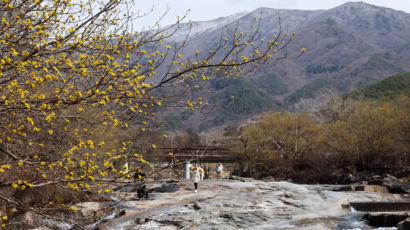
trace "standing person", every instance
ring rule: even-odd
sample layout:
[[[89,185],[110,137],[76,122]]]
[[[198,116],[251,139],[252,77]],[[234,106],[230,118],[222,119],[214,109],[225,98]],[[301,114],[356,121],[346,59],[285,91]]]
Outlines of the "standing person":
[[[200,173],[198,167],[195,167],[193,172],[193,176],[192,176],[194,183],[195,193],[197,193],[198,185],[198,183],[200,179]]]
[[[202,167],[198,167],[198,169],[200,173],[200,180],[202,181],[204,178],[204,174],[205,172],[203,168]]]
[[[209,170],[208,166],[205,166],[204,170],[205,174],[205,179],[208,179],[209,177]]]
[[[223,167],[221,163],[218,163],[217,167],[216,165],[217,178],[220,179],[222,178]]]

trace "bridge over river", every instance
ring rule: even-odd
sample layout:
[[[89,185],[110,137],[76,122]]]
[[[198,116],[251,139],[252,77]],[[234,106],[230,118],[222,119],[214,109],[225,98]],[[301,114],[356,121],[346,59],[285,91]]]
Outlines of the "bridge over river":
[[[230,163],[237,162],[239,159],[239,155],[234,153],[228,149],[216,146],[184,146],[186,147],[170,148],[160,148],[155,151],[153,155],[156,159],[157,158],[162,161],[167,161],[169,162],[177,160],[182,161],[187,161],[196,162],[194,161],[213,163],[219,162]]]

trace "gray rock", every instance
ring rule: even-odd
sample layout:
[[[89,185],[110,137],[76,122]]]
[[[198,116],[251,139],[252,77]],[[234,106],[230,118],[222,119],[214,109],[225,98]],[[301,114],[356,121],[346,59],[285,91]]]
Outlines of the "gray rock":
[[[122,210],[118,212],[115,216],[115,218],[121,217],[122,216],[126,214],[126,211],[124,210]]]
[[[401,182],[396,178],[392,176],[387,176],[387,177],[383,179],[383,186],[387,187],[388,191],[391,193],[410,194],[410,182]]]
[[[398,230],[409,230],[410,228],[410,217],[408,217],[408,218],[400,222],[399,222],[397,226]]]
[[[351,202],[350,205],[353,208],[358,211],[369,212],[395,212],[406,211],[410,210],[410,201],[402,201],[398,202]]]
[[[408,213],[371,213],[367,215],[366,214],[365,219],[367,219],[369,223],[369,225],[376,227],[392,227],[397,226],[399,222],[403,221],[408,217]]]
[[[348,215],[347,205],[353,201],[392,201],[401,197],[389,194],[356,192],[341,193],[332,191],[335,186],[309,185],[300,185],[287,182],[266,182],[257,180],[246,182],[235,180],[206,180],[201,182],[201,190],[197,193],[192,193],[192,181],[182,181],[177,184],[180,189],[176,192],[162,193],[157,199],[140,201],[125,201],[120,203],[125,211],[124,215],[117,218],[112,218],[102,225],[100,229],[134,229],[157,230],[194,229],[198,230],[219,229],[223,230],[250,229],[260,230],[265,229],[300,229],[304,230],[313,229],[331,229],[342,221],[341,217]]]
[[[335,191],[351,191],[353,190],[352,187],[353,186],[347,185],[345,186],[336,187],[332,190]]]
[[[193,205],[193,208],[196,210],[200,210],[201,208],[201,207],[196,201]]]
[[[144,218],[136,218],[135,221],[135,223],[140,225],[145,223]]]
[[[251,178],[242,177],[231,175],[230,175],[225,179],[233,180],[237,180],[243,182],[252,182],[256,181],[255,179]]]

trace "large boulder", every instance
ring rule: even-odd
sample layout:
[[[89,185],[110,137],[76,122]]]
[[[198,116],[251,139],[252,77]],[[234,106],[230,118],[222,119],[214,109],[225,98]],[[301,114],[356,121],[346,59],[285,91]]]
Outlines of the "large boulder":
[[[400,222],[399,222],[397,226],[398,230],[409,230],[410,228],[410,217],[408,217],[408,218]]]
[[[395,193],[410,194],[410,182],[400,182],[396,177],[388,175],[387,177],[383,178],[383,186],[387,187],[388,191],[391,193]]]
[[[367,219],[370,225],[374,227],[393,227],[397,226],[399,222],[406,220],[407,217],[408,219],[408,214],[406,213],[370,213],[365,216],[365,219]]]

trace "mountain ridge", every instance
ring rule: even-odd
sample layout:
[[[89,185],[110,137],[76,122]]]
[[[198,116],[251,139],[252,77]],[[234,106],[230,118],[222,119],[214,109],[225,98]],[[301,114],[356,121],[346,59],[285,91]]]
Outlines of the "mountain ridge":
[[[402,74],[396,75],[386,78],[383,80],[374,84],[372,84],[364,88],[360,88],[348,93],[343,96],[343,98],[364,99],[374,99],[389,98],[393,98],[399,95],[406,95],[410,98],[410,71]]]
[[[183,55],[188,57],[199,48],[201,53],[206,53],[217,45],[221,34],[221,30],[227,31],[238,26],[238,31],[250,33],[249,29],[254,17],[262,14],[261,23],[261,37],[269,38],[276,34],[281,26],[283,32],[296,32],[294,39],[287,48],[290,54],[299,52],[301,48],[306,48],[306,52],[298,59],[288,59],[261,66],[255,71],[250,74],[241,76],[250,84],[254,84],[258,91],[267,93],[268,97],[281,103],[280,109],[287,109],[293,111],[307,108],[303,103],[304,99],[315,100],[320,100],[323,91],[333,91],[338,94],[343,94],[360,87],[366,86],[384,79],[390,76],[410,71],[410,14],[405,12],[377,6],[361,2],[351,2],[326,10],[297,10],[260,8],[239,17],[231,22],[216,27],[212,30],[208,30],[200,36],[195,36],[189,39],[189,44]],[[220,100],[212,99],[216,109],[224,104],[225,99],[222,93],[208,86],[203,91],[214,90],[213,94],[221,96]],[[208,113],[206,118],[201,118],[209,121],[216,117],[221,110],[215,109],[215,111]],[[259,110],[249,114],[248,117],[260,112]],[[201,116],[200,112],[191,117]],[[189,124],[196,124],[192,120]],[[280,26],[278,22],[279,17],[281,22]]]

